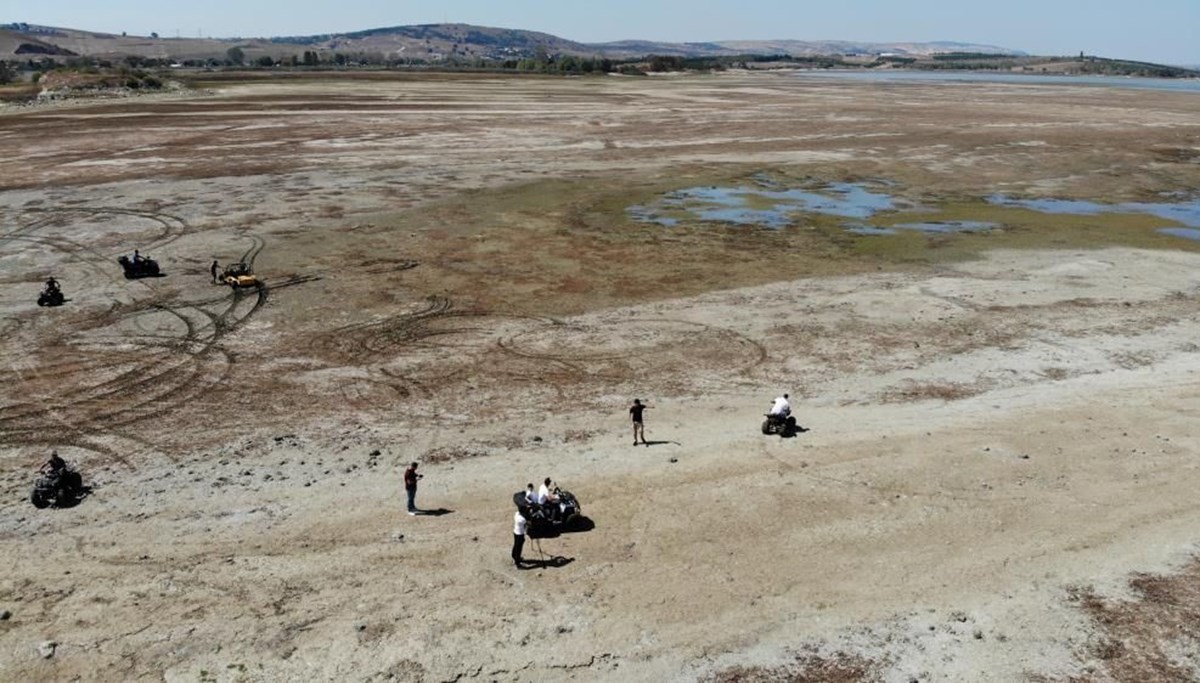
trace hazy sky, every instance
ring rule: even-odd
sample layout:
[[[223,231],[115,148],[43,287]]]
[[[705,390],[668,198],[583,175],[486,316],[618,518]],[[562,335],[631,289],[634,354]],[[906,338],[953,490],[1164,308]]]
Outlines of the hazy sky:
[[[330,33],[409,24],[452,22],[541,31],[581,42],[639,39],[685,42],[748,39],[846,40],[884,42],[949,40],[996,45],[1038,54],[1089,54],[1177,64],[1200,64],[1200,0],[863,0],[421,0],[191,0],[0,0],[0,23],[25,22],[106,32],[169,36],[247,37]]]

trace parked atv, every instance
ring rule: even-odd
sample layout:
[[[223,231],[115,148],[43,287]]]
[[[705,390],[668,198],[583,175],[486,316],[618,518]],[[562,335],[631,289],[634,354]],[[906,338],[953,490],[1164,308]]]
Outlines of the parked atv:
[[[147,277],[157,277],[161,275],[159,264],[154,259],[146,258],[139,258],[131,259],[123,254],[117,260],[124,270],[124,277],[127,279],[135,279]]]
[[[44,474],[39,477],[35,483],[30,497],[33,505],[40,509],[51,506],[60,507],[68,507],[77,503],[85,493],[81,475],[73,469],[66,467],[57,472]]]
[[[762,424],[761,430],[764,435],[778,434],[784,437],[789,437],[794,436],[797,432],[797,425],[795,417],[790,415],[777,415],[765,414],[766,418]]]
[[[42,290],[37,300],[37,304],[42,307],[53,307],[62,305],[65,301],[65,297],[60,289],[47,287]]]
[[[560,532],[576,530],[585,526],[586,519],[582,514],[582,508],[577,498],[568,491],[555,488],[554,493],[558,498],[558,502],[541,505],[527,502],[525,490],[519,491],[512,496],[514,502],[528,522],[528,533],[532,536],[552,536]]]

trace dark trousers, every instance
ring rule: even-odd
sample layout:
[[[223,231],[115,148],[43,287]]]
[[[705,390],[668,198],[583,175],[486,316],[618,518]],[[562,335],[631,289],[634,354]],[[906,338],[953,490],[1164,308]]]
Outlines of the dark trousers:
[[[407,512],[413,512],[417,511],[415,504],[416,487],[406,489],[407,499]]]
[[[523,535],[514,534],[513,546],[511,555],[514,562],[518,564],[522,561],[522,551],[525,540],[525,536]]]

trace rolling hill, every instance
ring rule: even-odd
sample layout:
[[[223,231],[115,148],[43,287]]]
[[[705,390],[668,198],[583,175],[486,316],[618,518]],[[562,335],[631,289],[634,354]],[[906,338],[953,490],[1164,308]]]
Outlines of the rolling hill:
[[[532,57],[541,54],[627,59],[655,55],[698,57],[749,54],[803,56],[837,54],[889,54],[923,56],[947,52],[1016,55],[1023,53],[995,46],[945,42],[929,43],[869,43],[838,41],[805,41],[795,40],[676,43],[634,40],[586,44],[539,32],[458,24],[437,24],[387,27],[340,34],[262,38],[183,38],[132,36],[91,32],[83,30],[15,23],[0,26],[0,59],[26,59],[31,53],[55,57],[84,56],[110,59],[131,56],[178,60],[225,59],[229,48],[238,47],[249,61],[265,55],[282,60],[306,51],[381,54],[389,58],[436,61],[453,57],[497,60]]]

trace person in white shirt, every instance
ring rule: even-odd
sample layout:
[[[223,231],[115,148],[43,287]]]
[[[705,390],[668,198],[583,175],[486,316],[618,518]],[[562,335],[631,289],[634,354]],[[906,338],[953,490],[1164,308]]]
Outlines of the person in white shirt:
[[[537,503],[540,505],[546,505],[549,503],[558,503],[558,497],[551,492],[550,485],[552,482],[551,478],[547,477],[539,488],[537,496]]]
[[[788,402],[789,395],[786,393],[781,396],[774,399],[774,403],[769,413],[770,416],[785,417],[785,418],[789,416],[791,412],[789,401]]]
[[[519,509],[514,514],[513,545],[511,555],[515,567],[519,569],[523,568],[522,550],[524,544],[527,526],[527,521]]]
[[[525,499],[526,503],[531,505],[538,502],[538,495],[534,488],[534,484],[530,483],[527,486],[525,493]]]
[[[537,499],[543,515],[545,519],[553,521],[558,519],[561,513],[559,497],[552,491],[551,486],[552,482],[551,478],[547,477],[539,489]]]

